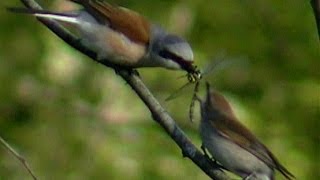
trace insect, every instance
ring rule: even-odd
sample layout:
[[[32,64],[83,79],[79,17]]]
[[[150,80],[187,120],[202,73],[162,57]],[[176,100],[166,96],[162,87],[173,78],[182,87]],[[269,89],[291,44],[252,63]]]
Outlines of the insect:
[[[196,66],[194,65],[187,75],[182,76],[187,78],[188,82],[172,93],[166,100],[167,101],[173,100],[179,96],[183,90],[192,85],[194,85],[193,92],[190,105],[189,106],[189,119],[192,123],[193,122],[194,116],[194,107],[197,97],[197,93],[199,92],[199,88],[200,84],[201,83],[203,78],[208,77],[208,75],[213,73],[214,74],[218,73],[219,71],[232,64],[234,64],[238,61],[242,64],[244,63],[243,59],[240,59],[241,61],[238,59],[226,59],[225,55],[223,54],[219,54],[214,59],[213,61],[202,70],[201,70]]]

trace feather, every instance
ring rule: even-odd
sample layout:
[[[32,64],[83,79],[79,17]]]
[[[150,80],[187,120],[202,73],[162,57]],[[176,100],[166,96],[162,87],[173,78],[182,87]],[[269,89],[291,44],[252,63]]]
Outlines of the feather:
[[[93,16],[99,23],[103,24],[107,24],[113,29],[118,32],[120,32],[126,36],[131,40],[138,43],[145,44],[149,44],[150,40],[150,36],[151,26],[144,16],[142,16],[135,12],[125,8],[113,6],[109,3],[96,0],[70,0],[83,6],[87,12]]]
[[[6,9],[8,10],[8,11],[16,13],[20,13],[33,15],[37,17],[52,19],[60,21],[65,22],[76,24],[78,24],[80,23],[77,17],[79,16],[77,14],[65,13],[58,13],[45,10],[40,10],[21,8],[16,8],[10,7]]]

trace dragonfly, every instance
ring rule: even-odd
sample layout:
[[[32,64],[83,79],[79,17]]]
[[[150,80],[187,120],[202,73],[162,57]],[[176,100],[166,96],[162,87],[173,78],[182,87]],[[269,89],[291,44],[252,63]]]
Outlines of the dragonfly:
[[[178,89],[172,93],[169,97],[164,100],[168,101],[173,100],[179,96],[183,90],[192,85],[194,85],[192,98],[189,107],[189,119],[192,123],[193,122],[194,116],[194,109],[195,103],[197,99],[197,94],[199,91],[200,82],[206,77],[211,74],[216,74],[221,70],[230,65],[235,63],[237,59],[226,59],[225,54],[221,54],[219,55],[213,59],[212,63],[206,66],[206,68],[202,70],[197,67],[198,66],[193,66],[192,71],[191,71],[187,74],[181,77],[187,77],[188,82],[183,85]]]

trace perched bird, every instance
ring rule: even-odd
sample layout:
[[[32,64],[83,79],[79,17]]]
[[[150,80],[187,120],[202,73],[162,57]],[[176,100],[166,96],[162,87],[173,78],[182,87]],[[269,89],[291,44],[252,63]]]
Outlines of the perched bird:
[[[133,68],[144,67],[163,67],[169,69],[181,69],[188,72],[188,78],[192,80],[200,76],[200,72],[193,64],[193,52],[188,42],[179,36],[171,34],[167,32],[156,24],[149,22],[146,18],[134,11],[121,7],[114,6],[106,2],[98,0],[70,0],[84,7],[80,10],[71,12],[53,12],[45,10],[39,10],[19,8],[9,8],[7,9],[14,12],[31,14],[37,17],[46,18],[68,23],[74,26],[80,33],[81,40],[95,51],[98,56],[98,60],[108,60],[117,65]]]
[[[220,94],[214,90],[210,90],[210,86],[207,82],[207,95],[205,101],[198,98],[201,104],[201,120],[199,128],[200,134],[202,141],[202,148],[207,150],[215,160],[228,170],[240,176],[245,179],[272,180],[274,179],[274,171],[275,169],[279,171],[289,180],[295,177],[282,165],[265,145],[260,142],[253,133],[243,125],[240,122],[236,117],[228,101]]]

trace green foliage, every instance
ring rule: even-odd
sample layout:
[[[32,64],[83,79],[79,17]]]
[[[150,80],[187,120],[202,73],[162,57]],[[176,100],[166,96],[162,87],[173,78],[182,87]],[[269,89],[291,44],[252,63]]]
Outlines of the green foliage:
[[[180,151],[173,142],[156,123],[152,121],[148,110],[129,87],[111,70],[92,61],[66,45],[33,18],[29,16],[12,14],[0,9],[0,134],[26,158],[40,179],[208,179],[190,160],[183,159]],[[179,33],[190,41],[195,52],[196,64],[203,67],[210,63],[210,58],[223,54],[228,58],[240,59],[240,63],[226,68],[208,79],[214,86],[228,97],[240,118],[274,153],[299,179],[320,179],[319,166],[320,74],[320,63],[319,42],[311,7],[308,1],[261,1],[221,1],[142,1],[114,0],[113,3],[134,9],[173,32]],[[176,78],[185,73],[160,69],[141,69],[140,73],[143,80],[196,144],[200,146],[197,130],[197,123],[188,122],[188,108],[191,98],[192,88],[178,98],[166,103],[164,99],[186,81]],[[2,148],[0,152],[0,179],[26,179],[27,174],[19,163]],[[51,9],[61,9],[65,2],[57,0],[46,4]],[[5,6],[19,6],[18,2],[6,2]]]

